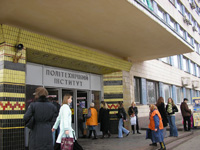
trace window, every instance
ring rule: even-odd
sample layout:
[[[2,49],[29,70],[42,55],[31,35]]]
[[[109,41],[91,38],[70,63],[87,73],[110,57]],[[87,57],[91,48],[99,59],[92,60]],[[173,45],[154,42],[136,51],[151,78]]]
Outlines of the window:
[[[165,84],[163,84],[164,96],[163,95],[165,102],[166,104],[167,102],[169,97],[172,97],[172,90],[171,85]]]
[[[179,32],[181,36],[185,39],[185,31],[181,26]]]
[[[190,66],[191,74],[194,75],[195,75],[195,65],[192,61],[190,64]]]
[[[188,33],[187,41],[191,44],[193,45],[192,38]]]
[[[159,95],[158,92],[158,83],[156,82],[151,81],[147,81],[147,103],[151,104],[155,104],[157,100]]]
[[[166,63],[170,64],[170,60],[169,57],[163,57],[165,58],[161,58],[160,60]]]
[[[186,97],[188,100],[188,104],[191,100],[191,98],[190,89],[187,89],[186,87]]]
[[[180,87],[176,87],[176,92],[177,104],[180,104],[182,100],[182,91]]]
[[[174,6],[175,6],[175,0],[169,0]]]
[[[141,90],[140,78],[134,78],[134,87],[135,101],[136,103],[140,103],[141,101],[141,95],[140,92],[141,94],[140,88]]]
[[[171,27],[175,30],[177,30],[176,27],[176,23],[173,18],[170,17],[169,23]]]
[[[195,40],[194,45],[195,52],[199,53],[199,51],[198,44]]]
[[[200,66],[197,66],[197,77],[200,77]]]
[[[160,7],[158,5],[158,9],[157,14],[162,20],[166,21],[166,17],[164,16],[166,16],[164,10]]]
[[[177,7],[178,11],[182,14],[182,3],[178,0],[177,1]]]
[[[192,97],[197,97],[197,91],[196,90],[192,90]]]
[[[187,58],[183,57],[183,70],[187,72],[189,72],[189,63]]]
[[[173,58],[174,62],[174,66],[178,68],[180,68],[180,61],[179,57],[180,59],[179,55],[174,55]]]

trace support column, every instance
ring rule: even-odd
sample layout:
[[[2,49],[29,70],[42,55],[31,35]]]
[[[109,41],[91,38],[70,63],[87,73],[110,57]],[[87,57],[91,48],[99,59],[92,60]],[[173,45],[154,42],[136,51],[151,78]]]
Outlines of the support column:
[[[17,57],[21,55],[22,53],[22,57],[19,59],[18,63],[13,63],[13,57],[16,53],[15,52],[15,48],[13,45],[6,43],[2,43],[0,46],[0,54],[1,52],[0,59],[0,150],[13,150],[15,149],[22,150],[25,148],[24,144],[24,127],[23,116],[25,112],[25,62],[26,64],[25,57],[25,49],[22,50],[17,53]]]

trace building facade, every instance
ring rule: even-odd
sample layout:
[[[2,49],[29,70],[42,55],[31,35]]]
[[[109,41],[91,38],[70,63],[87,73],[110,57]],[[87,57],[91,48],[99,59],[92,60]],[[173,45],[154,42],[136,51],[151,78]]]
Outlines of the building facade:
[[[23,7],[17,2],[9,3],[5,0],[1,5],[8,9],[0,9],[0,19],[2,23],[0,27],[1,74],[0,79],[1,86],[0,97],[0,150],[16,149],[21,150],[28,146],[28,132],[24,125],[23,116],[28,106],[33,100],[32,94],[37,86],[44,86],[49,92],[49,98],[57,98],[61,104],[64,93],[69,93],[73,95],[73,103],[71,107],[73,114],[73,127],[76,131],[78,136],[80,135],[77,123],[77,103],[81,103],[86,114],[90,103],[95,102],[96,108],[99,109],[101,101],[106,101],[110,110],[112,132],[116,133],[118,129],[118,120],[116,115],[118,107],[117,102],[123,101],[126,111],[133,100],[137,103],[139,110],[139,117],[147,117],[149,113],[148,104],[156,103],[159,96],[163,96],[166,102],[169,97],[173,98],[176,104],[180,104],[183,98],[187,97],[192,105],[192,97],[198,97],[200,94],[200,55],[200,2],[196,0],[132,0],[123,1],[107,0],[96,1],[88,0],[88,3],[78,1],[74,1],[55,4],[53,1],[44,2],[23,0]],[[124,126],[130,127],[128,123]]]

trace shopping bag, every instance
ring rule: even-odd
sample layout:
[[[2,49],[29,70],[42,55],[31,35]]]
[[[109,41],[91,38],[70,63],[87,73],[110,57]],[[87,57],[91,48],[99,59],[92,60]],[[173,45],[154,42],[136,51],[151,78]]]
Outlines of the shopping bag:
[[[61,141],[61,150],[73,150],[74,140],[74,138],[67,137],[63,137]]]
[[[136,116],[132,117],[131,116],[130,123],[131,121],[131,125],[136,125]]]

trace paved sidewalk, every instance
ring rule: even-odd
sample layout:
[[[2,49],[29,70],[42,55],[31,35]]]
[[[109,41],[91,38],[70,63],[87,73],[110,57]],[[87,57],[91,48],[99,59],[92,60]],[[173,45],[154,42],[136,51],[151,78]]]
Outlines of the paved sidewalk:
[[[88,139],[78,139],[79,143],[83,146],[84,150],[152,150],[160,148],[160,147],[159,143],[157,147],[148,146],[151,142],[151,140],[149,139],[145,140],[146,135],[146,131],[145,130],[141,130],[141,133],[143,134],[131,134],[127,137],[121,138],[117,138],[117,134],[113,135],[109,138],[100,139],[102,138],[100,138],[96,140]],[[192,132],[194,131],[190,132],[179,131],[179,137],[168,137],[164,139],[166,145],[177,140],[190,135],[194,133]],[[169,135],[169,132],[168,133]]]

